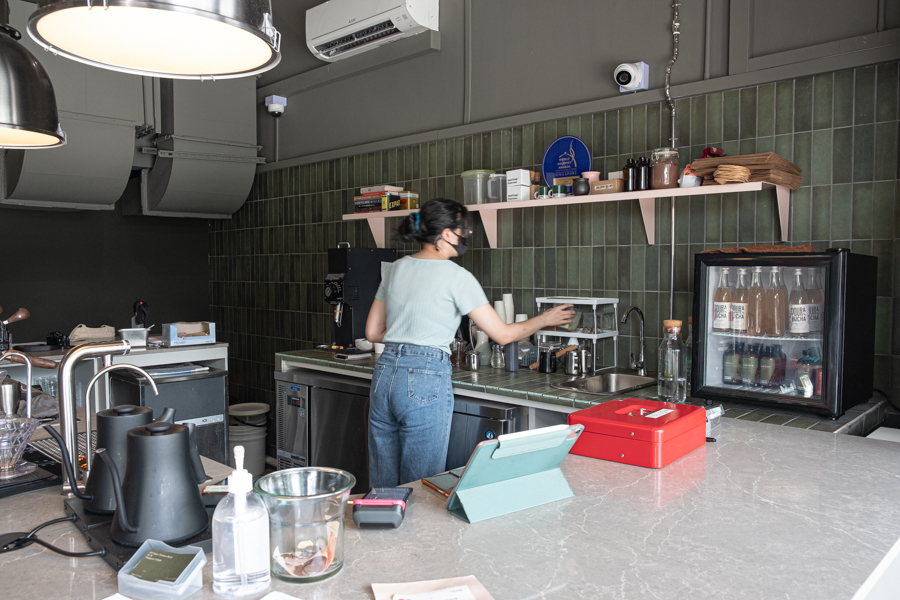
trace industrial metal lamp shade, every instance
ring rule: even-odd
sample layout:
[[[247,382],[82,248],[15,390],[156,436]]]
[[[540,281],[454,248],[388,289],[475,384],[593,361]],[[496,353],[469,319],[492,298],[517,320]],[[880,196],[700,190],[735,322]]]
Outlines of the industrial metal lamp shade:
[[[29,17],[28,34],[39,44],[52,52],[93,66],[140,75],[187,79],[223,79],[254,75],[272,69],[280,60],[280,35],[273,25],[270,0],[38,0],[38,9]]]
[[[0,148],[48,148],[65,144],[65,134],[60,128],[53,86],[45,70],[35,57],[14,38],[19,32],[7,26],[0,26]]]

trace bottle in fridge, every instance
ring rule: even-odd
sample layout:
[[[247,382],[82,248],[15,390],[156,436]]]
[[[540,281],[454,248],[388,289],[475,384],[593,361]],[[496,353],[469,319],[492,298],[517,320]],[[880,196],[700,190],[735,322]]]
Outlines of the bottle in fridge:
[[[761,336],[765,335],[767,330],[765,306],[765,290],[761,282],[762,274],[762,267],[756,266],[752,268],[752,276],[749,291],[749,295],[747,309],[747,333],[752,336]]]
[[[686,399],[687,391],[687,369],[688,363],[686,347],[680,338],[682,321],[677,320],[664,320],[663,325],[663,340],[659,348],[658,379],[658,396],[660,400],[674,402],[682,402]]]
[[[785,335],[786,329],[787,305],[787,290],[782,280],[780,267],[771,267],[770,272],[769,285],[765,295],[766,323],[767,323],[766,334],[773,337],[781,337]]]
[[[731,311],[731,328],[734,333],[741,334],[746,334],[748,331],[747,316],[747,310],[749,305],[750,291],[747,286],[747,268],[738,268],[738,279],[732,294]]]
[[[715,291],[713,306],[713,323],[712,330],[720,332],[729,332],[731,329],[731,312],[732,292],[728,280],[729,268],[722,268],[719,284]]]
[[[810,333],[809,318],[809,309],[810,302],[803,284],[802,278],[803,270],[799,268],[794,269],[793,283],[789,298],[789,312],[788,331],[790,336],[797,337],[809,337]]]
[[[852,406],[869,401],[873,393],[875,337],[875,307],[877,258],[836,249],[823,252],[787,252],[695,255],[692,368],[689,395],[707,400],[769,405],[803,409],[837,418]],[[721,332],[715,323],[716,305],[726,300],[731,304],[731,329]],[[740,306],[746,297],[746,332],[740,322]],[[817,331],[816,312],[822,329]]]

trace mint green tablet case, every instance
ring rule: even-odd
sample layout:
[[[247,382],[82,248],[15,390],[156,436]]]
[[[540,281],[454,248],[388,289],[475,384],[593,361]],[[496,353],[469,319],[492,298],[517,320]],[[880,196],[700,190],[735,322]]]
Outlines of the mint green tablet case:
[[[584,425],[576,424],[558,430],[543,432],[536,430],[535,434],[514,439],[482,441],[475,449],[458,483],[448,500],[446,507],[452,514],[465,521],[472,523],[570,497],[574,495],[560,468],[560,464],[584,429]]]

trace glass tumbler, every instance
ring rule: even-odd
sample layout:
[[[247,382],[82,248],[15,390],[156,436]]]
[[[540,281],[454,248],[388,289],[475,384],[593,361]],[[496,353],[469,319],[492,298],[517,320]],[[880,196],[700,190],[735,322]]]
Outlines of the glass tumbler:
[[[327,578],[339,571],[343,564],[344,534],[344,516],[349,494],[356,481],[353,475],[343,470],[323,467],[306,467],[276,471],[259,479],[254,487],[266,506],[269,516],[271,563],[271,573],[281,579],[294,582],[312,582]]]

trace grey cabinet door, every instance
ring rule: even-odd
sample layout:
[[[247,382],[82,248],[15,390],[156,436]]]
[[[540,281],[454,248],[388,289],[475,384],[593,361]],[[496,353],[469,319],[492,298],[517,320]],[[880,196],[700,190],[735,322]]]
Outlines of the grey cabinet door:
[[[315,387],[310,390],[310,465],[340,468],[353,474],[357,482],[351,493],[361,493],[369,490],[368,471],[368,451],[367,442],[369,397],[365,396]]]

